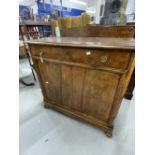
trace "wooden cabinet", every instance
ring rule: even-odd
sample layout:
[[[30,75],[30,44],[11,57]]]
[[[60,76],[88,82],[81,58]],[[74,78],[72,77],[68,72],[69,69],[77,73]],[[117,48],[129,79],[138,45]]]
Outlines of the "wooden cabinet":
[[[40,83],[44,97],[45,107],[53,108],[68,115],[84,120],[101,128],[104,130],[107,136],[112,136],[113,121],[114,121],[124,94],[134,67],[134,40],[130,39],[121,39],[111,38],[110,40],[107,38],[65,38],[52,38],[37,40],[28,41],[35,69],[37,73]],[[109,43],[110,41],[114,41],[114,45]]]

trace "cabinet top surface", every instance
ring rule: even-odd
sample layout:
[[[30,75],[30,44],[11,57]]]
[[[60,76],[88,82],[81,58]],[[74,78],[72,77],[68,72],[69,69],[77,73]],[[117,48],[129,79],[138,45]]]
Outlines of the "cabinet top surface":
[[[44,38],[31,40],[25,41],[26,43],[33,44],[57,46],[75,47],[79,47],[94,48],[102,48],[119,49],[135,49],[135,40],[132,38],[117,38],[99,37],[58,37],[51,37],[47,38]]]

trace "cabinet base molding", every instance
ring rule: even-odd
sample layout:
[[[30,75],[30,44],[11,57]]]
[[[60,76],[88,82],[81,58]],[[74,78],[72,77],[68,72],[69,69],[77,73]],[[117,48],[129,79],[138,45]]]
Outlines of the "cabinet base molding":
[[[107,122],[103,121],[101,121],[93,117],[80,112],[75,111],[67,108],[68,107],[57,105],[56,103],[49,101],[45,100],[47,101],[44,101],[44,107],[46,108],[55,109],[57,111],[64,113],[65,115],[73,117],[79,119],[80,121],[84,121],[83,120],[103,130],[105,133],[107,137],[112,137],[113,126],[108,124]]]

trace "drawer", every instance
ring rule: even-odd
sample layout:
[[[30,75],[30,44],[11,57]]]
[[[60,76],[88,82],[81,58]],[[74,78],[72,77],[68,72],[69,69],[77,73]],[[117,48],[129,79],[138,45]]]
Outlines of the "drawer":
[[[30,45],[31,51],[32,56],[36,56],[40,57],[40,52],[43,51],[42,56],[44,58],[48,58],[62,61],[82,64],[91,66],[92,67],[98,67],[100,68],[105,67],[119,69],[125,70],[128,66],[131,54],[131,51],[115,49],[89,49],[83,48],[65,47],[56,47],[50,46],[34,45]]]

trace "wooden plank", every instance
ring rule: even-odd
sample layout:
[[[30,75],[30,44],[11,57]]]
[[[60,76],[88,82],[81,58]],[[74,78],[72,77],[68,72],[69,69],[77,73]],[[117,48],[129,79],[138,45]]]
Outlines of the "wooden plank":
[[[67,36],[74,37],[112,37],[119,38],[117,37],[126,38],[133,38],[134,34],[134,27],[132,26],[113,26],[97,25],[89,25],[89,26],[73,28],[69,28],[67,29],[61,30],[61,35],[65,37],[69,37]]]
[[[64,105],[70,107],[71,107],[73,99],[72,89],[73,85],[72,87],[73,82],[72,75],[72,70],[71,66],[68,66],[62,65],[61,69],[62,73],[62,105]]]
[[[110,110],[112,105],[119,80],[119,75],[113,74],[107,72],[103,72],[94,70],[88,70],[86,73],[86,75],[84,85],[83,96],[82,111],[99,119],[102,120],[106,121],[109,117]]]
[[[82,93],[83,85],[84,75],[85,69],[81,68],[74,67],[62,65],[62,104],[71,108],[72,109],[76,110],[81,111],[81,107]]]
[[[71,107],[71,108],[75,110],[82,111],[82,100],[84,81],[85,73],[85,69],[83,68],[72,67],[72,77],[73,81],[72,79],[73,85],[72,84],[73,88],[72,92],[73,96],[72,98],[73,100]]]
[[[41,76],[42,80],[47,96],[47,98],[51,100],[56,102],[61,103],[61,74],[60,65],[58,64],[53,64],[48,62],[40,63],[42,62],[38,63],[40,72],[41,72]]]
[[[96,48],[113,49],[127,49],[125,50],[133,49],[134,51],[135,47],[135,42],[133,38],[123,38],[105,37],[62,37],[58,38],[54,37],[46,37],[48,38],[44,38],[33,40],[29,40],[24,42],[31,44],[35,44],[46,45],[55,46],[72,47],[92,48]]]

